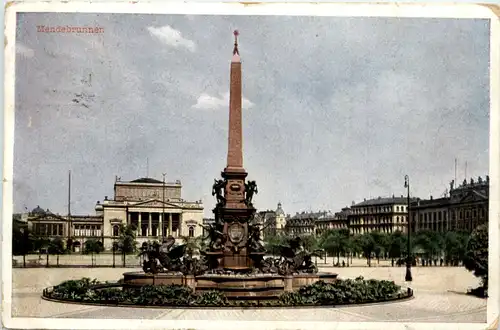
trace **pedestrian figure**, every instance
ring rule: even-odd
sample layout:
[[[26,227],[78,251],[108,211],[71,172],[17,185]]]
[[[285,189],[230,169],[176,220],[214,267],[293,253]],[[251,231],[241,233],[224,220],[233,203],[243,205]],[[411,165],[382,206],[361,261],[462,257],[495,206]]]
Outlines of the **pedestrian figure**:
[[[440,266],[443,266],[443,263],[444,261],[442,257],[440,260]]]
[[[393,258],[391,262],[392,266],[393,268],[394,266],[394,260]]]

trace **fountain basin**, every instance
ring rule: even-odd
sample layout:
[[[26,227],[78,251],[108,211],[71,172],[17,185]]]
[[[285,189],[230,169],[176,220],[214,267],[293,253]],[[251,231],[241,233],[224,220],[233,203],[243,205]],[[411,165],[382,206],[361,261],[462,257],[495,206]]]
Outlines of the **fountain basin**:
[[[141,272],[128,272],[123,274],[124,276],[123,283],[125,287],[138,287],[146,285],[183,285],[188,286],[197,293],[215,290],[223,292],[228,299],[275,299],[281,294],[286,291],[295,291],[304,286],[312,284],[318,281],[328,282],[332,283],[337,280],[337,274],[322,273],[312,274],[298,274],[287,276],[283,276],[275,274],[226,275],[216,274],[205,274],[197,276],[167,273],[152,274]]]

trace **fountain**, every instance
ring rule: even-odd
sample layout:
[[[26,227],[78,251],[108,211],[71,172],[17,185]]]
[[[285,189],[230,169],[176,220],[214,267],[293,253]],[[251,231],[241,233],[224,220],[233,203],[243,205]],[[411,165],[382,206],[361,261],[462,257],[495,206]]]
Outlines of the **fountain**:
[[[289,238],[288,242],[278,247],[277,256],[267,256],[261,240],[262,227],[255,220],[256,209],[253,204],[253,196],[258,193],[256,181],[246,181],[247,173],[243,167],[242,138],[242,122],[241,63],[238,49],[237,34],[235,30],[235,42],[231,64],[230,102],[227,165],[221,173],[221,178],[214,181],[211,194],[217,199],[214,211],[215,223],[203,226],[208,234],[204,239],[208,242],[206,248],[201,250],[199,258],[194,256],[194,252],[188,243],[177,245],[174,237],[169,236],[160,243],[142,243],[143,272],[126,272],[118,283],[101,283],[84,278],[78,281],[66,281],[57,286],[44,289],[42,298],[53,301],[122,306],[147,306],[221,307],[242,306],[315,306],[392,301],[411,298],[413,294],[409,287],[407,292],[401,292],[400,287],[389,281],[364,281],[361,277],[354,280],[337,280],[337,274],[320,274],[312,259],[319,251],[308,251],[299,237]],[[357,288],[368,294],[364,297],[351,293],[345,288]]]
[[[204,227],[208,233],[208,246],[199,259],[194,258],[186,250],[186,245],[174,246],[175,238],[169,237],[160,245],[148,246],[147,242],[143,247],[145,259],[144,264],[144,273],[124,273],[124,284],[132,286],[151,284],[178,284],[187,285],[197,292],[215,290],[222,291],[229,299],[270,299],[278,296],[285,291],[291,291],[305,285],[311,284],[319,280],[334,281],[337,274],[317,274],[317,270],[311,259],[315,251],[310,252],[305,250],[299,237],[291,240],[290,244],[281,247],[279,257],[264,258],[266,252],[261,242],[261,227],[253,221],[256,211],[252,202],[254,195],[258,193],[256,181],[245,181],[248,174],[243,167],[242,136],[242,115],[241,64],[237,40],[238,32],[234,31],[235,41],[231,66],[229,124],[227,165],[221,174],[222,179],[216,179],[212,188],[212,193],[217,202],[213,211],[216,223]]]

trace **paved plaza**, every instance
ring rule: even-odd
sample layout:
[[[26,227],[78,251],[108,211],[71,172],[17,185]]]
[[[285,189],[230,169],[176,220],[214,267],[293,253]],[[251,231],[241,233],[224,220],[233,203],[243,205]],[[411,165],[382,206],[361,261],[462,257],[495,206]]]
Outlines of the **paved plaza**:
[[[341,322],[360,321],[374,322],[379,321],[432,322],[486,322],[486,300],[466,295],[467,289],[478,285],[478,281],[471,273],[460,267],[417,267],[412,269],[414,280],[411,285],[414,290],[415,298],[408,301],[385,304],[330,308],[259,309],[176,309],[105,307],[59,303],[46,301],[41,298],[43,288],[55,285],[69,279],[79,279],[83,277],[96,278],[102,281],[117,281],[123,272],[136,270],[131,268],[39,268],[13,269],[13,302],[12,317],[92,318],[90,319],[102,318],[180,320],[234,320],[249,321],[253,320],[268,321],[276,320],[291,321],[337,321]],[[342,278],[354,278],[361,275],[367,278],[392,280],[401,285],[405,285],[404,279],[405,267],[385,267],[349,267],[343,268],[323,267],[319,271],[336,272]]]

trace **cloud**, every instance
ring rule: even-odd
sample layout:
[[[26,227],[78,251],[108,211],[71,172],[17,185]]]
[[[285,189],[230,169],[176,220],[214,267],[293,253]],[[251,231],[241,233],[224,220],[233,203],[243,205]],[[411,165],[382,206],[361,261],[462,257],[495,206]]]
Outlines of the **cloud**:
[[[226,107],[229,106],[229,93],[227,92],[223,95],[219,95],[218,97],[209,95],[203,92],[198,98],[197,103],[192,107],[198,109],[214,109],[222,107]],[[254,104],[249,100],[244,97],[242,99],[242,108],[246,109],[251,108]]]
[[[20,43],[17,43],[15,49],[16,47],[16,54],[21,55],[21,56],[26,58],[30,58],[34,57],[34,50]]]
[[[183,37],[181,32],[173,28],[168,25],[158,28],[154,27],[149,27],[147,28],[150,34],[154,36],[164,43],[175,48],[182,47],[187,49],[192,52],[196,51],[196,46],[193,41]]]

